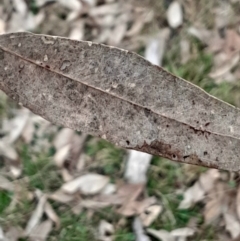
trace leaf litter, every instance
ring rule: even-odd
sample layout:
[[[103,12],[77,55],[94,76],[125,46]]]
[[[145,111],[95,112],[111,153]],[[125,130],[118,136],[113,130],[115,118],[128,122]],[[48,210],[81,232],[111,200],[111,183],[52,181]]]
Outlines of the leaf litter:
[[[29,5],[22,1],[18,4],[13,0],[13,6],[5,1],[10,10],[1,15],[1,33],[19,30],[31,30],[40,27],[43,34],[48,34],[69,36],[73,39],[85,39],[97,42],[102,42],[135,51],[143,47],[153,52],[154,63],[160,62],[168,52],[168,41],[171,41],[172,36],[161,37],[162,28],[157,37],[153,36],[152,41],[145,35],[140,35],[141,31],[155,18],[155,11],[144,11],[144,7],[112,1],[101,1],[105,4],[98,5],[98,1],[72,1],[68,6],[60,1],[35,1],[38,8],[38,14],[34,15],[28,9]],[[18,143],[22,141],[29,144],[36,142],[31,148],[32,153],[38,153],[52,147],[56,149],[53,160],[57,167],[56,172],[64,173],[66,183],[61,183],[64,185],[79,177],[91,172],[83,161],[78,162],[83,156],[81,152],[86,139],[71,131],[73,136],[75,136],[74,140],[63,135],[60,139],[66,144],[57,145],[52,141],[64,128],[60,130],[41,118],[30,113],[24,117],[25,110],[21,105],[17,107],[18,111],[13,111],[14,118],[0,119],[4,124],[1,130],[7,142],[0,140],[2,147],[0,155],[4,157],[4,164],[9,160],[22,162],[19,152]],[[46,194],[46,199],[52,199],[60,205],[68,205],[73,208],[79,202],[80,207],[92,208],[96,211],[107,206],[117,206],[117,212],[121,211],[123,215],[139,215],[138,222],[139,230],[135,232],[139,240],[150,240],[154,233],[158,232],[160,240],[184,240],[191,240],[191,234],[196,235],[193,229],[185,228],[179,230],[147,229],[148,235],[144,226],[148,227],[150,223],[164,215],[164,210],[169,208],[164,203],[160,205],[156,198],[148,197],[145,192],[146,186],[134,189],[126,184],[121,187],[114,183],[109,183],[95,194],[83,196],[83,192],[68,194],[60,186],[58,191]],[[229,190],[229,186],[224,184],[230,180],[222,177],[222,173],[215,170],[211,172],[200,174],[197,181],[187,189],[188,183],[180,191],[184,197],[182,207],[189,209],[201,203],[203,207],[202,213],[204,217],[204,222],[221,224],[227,232],[226,237],[237,238],[239,234],[239,200],[238,189]],[[238,60],[239,53],[238,44],[239,33],[237,29],[232,28],[235,24],[231,18],[234,11],[231,4],[220,5],[214,12],[217,28],[225,26],[225,33],[223,37],[215,29],[207,28],[199,28],[194,22],[190,31],[206,45],[205,52],[213,54],[214,60],[210,76],[219,84],[225,81],[237,82]],[[46,212],[49,219],[44,220],[40,214],[35,216],[35,223],[31,238],[45,240],[53,227],[53,223],[59,226],[59,220],[52,208],[46,208],[49,201],[45,201],[45,208],[42,212]],[[188,14],[185,3],[181,6],[179,1],[175,1],[171,4],[178,5],[175,15],[164,17],[168,21],[167,32],[171,28],[184,27]],[[22,166],[5,164],[9,169],[3,168],[4,175],[0,175],[4,177],[3,187],[7,191],[15,192],[14,184],[10,179],[22,178]],[[182,63],[186,63],[194,56],[192,43],[186,35],[181,45],[182,55]],[[66,14],[67,21],[58,20],[55,16],[57,14],[62,15]],[[2,237],[8,237],[8,232],[15,232],[4,228],[2,232]],[[108,223],[114,229],[114,223],[103,221],[104,229],[108,229]],[[149,178],[144,170],[144,178],[139,178],[146,183]],[[84,142],[78,141],[76,150],[74,146],[78,135]],[[135,170],[132,174],[138,180]],[[119,33],[115,40],[114,33]],[[34,155],[31,161],[36,162]],[[69,167],[69,159],[73,164]],[[18,237],[22,236],[18,230]],[[15,199],[20,201],[23,197]],[[108,232],[114,236],[114,232]],[[77,165],[81,167],[76,170]],[[82,19],[82,14],[86,15]]]

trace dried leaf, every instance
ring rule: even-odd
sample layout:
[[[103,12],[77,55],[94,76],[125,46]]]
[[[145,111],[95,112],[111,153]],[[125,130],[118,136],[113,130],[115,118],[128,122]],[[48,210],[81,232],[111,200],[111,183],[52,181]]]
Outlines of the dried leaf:
[[[239,221],[236,216],[233,213],[227,212],[223,215],[225,221],[226,229],[230,233],[232,238],[235,238],[239,236],[240,234],[240,225]]]
[[[187,209],[191,207],[191,206],[197,202],[202,200],[204,198],[205,194],[205,193],[201,186],[199,182],[196,182],[192,187],[188,188],[184,194],[184,198],[181,202],[178,208],[181,209]]]
[[[151,39],[149,41],[146,47],[145,54],[145,58],[153,64],[160,65],[160,66],[162,65],[162,61],[165,49],[166,49],[165,44],[166,46],[166,42],[169,37],[170,33],[170,29],[166,28],[162,30],[161,31],[158,35]]]
[[[28,235],[32,233],[36,226],[37,227],[39,224],[41,219],[44,212],[45,205],[47,200],[45,195],[42,195],[39,199],[38,205],[37,206],[33,213],[32,213],[31,217],[28,222],[25,230],[25,234]],[[34,233],[35,235],[35,230]]]
[[[91,209],[95,209],[104,208],[110,205],[110,203],[108,202],[102,202],[96,201],[89,199],[84,199],[86,200],[81,200],[79,204],[79,207],[83,208],[82,207]]]
[[[104,15],[115,14],[119,13],[119,9],[121,9],[120,4],[118,3],[114,3],[112,4],[107,4],[95,7],[90,9],[89,14],[89,15],[93,17],[101,15]]]
[[[175,241],[175,239],[169,232],[165,230],[161,230],[147,229],[147,233],[148,233],[154,237],[160,239],[162,241]]]
[[[240,218],[240,186],[239,186],[237,191],[236,204],[237,213],[239,220]]]
[[[230,71],[239,61],[240,57],[239,59],[239,53],[236,53],[233,57],[229,59],[229,58],[219,66],[217,66],[215,70],[214,70],[208,75],[212,78],[218,78],[223,75]]]
[[[106,195],[112,194],[116,192],[116,185],[111,183],[108,183],[101,192],[101,194]]]
[[[97,174],[91,173],[84,175],[73,180],[63,185],[62,188],[65,192],[69,193],[73,193],[79,190],[82,193],[86,195],[91,195],[99,193],[108,183],[109,182],[109,178],[105,176]]]
[[[64,203],[68,203],[74,200],[74,196],[64,193],[62,189],[59,190],[50,195],[48,195],[48,198],[54,200],[58,202]]]
[[[69,36],[70,39],[77,40],[82,40],[84,37],[84,32],[85,22],[83,20],[79,20],[75,22],[74,22],[70,33]]]
[[[181,53],[181,63],[183,64],[187,63],[190,58],[190,42],[188,40],[184,39],[183,40],[182,39],[180,43]]]
[[[214,185],[214,183],[220,176],[218,170],[214,170],[209,170],[206,172],[201,174],[198,181],[191,187],[186,190],[184,194],[184,198],[180,204],[179,207],[179,209],[185,209],[189,208],[194,204],[204,199],[206,193],[212,189]]]
[[[122,207],[117,210],[117,212],[125,216],[128,216],[139,215],[149,208],[149,206],[150,206],[156,203],[156,198],[154,197],[149,197],[151,198],[147,198],[141,201],[136,201],[134,200],[130,201],[126,201]]]
[[[170,5],[167,11],[167,17],[168,23],[170,27],[175,28],[179,27],[182,23],[183,21],[183,17],[182,8],[179,2],[177,1],[173,1]]]
[[[199,178],[199,182],[202,189],[206,192],[208,192],[214,187],[215,181],[219,179],[220,175],[219,171],[215,169],[211,169],[207,171],[206,172],[201,174]]]
[[[162,206],[158,205],[153,205],[149,207],[144,211],[144,212],[140,214],[140,218],[142,222],[143,226],[147,227],[151,225],[155,220],[161,212],[162,210]]]
[[[55,138],[53,142],[54,146],[58,152],[58,150],[59,150],[70,143],[71,142],[74,135],[74,131],[68,128],[64,128],[62,129],[61,129]]]
[[[204,215],[204,220],[206,224],[210,224],[214,221],[221,215],[222,211],[221,199],[217,199],[218,198],[214,199],[210,199],[205,206]]]
[[[47,238],[52,229],[52,222],[51,220],[47,220],[43,222],[35,227],[31,232],[29,236],[30,240],[33,241],[45,241]]]
[[[0,225],[0,241],[4,241],[5,239],[4,233]]]
[[[144,183],[147,181],[146,173],[150,164],[150,162],[152,158],[152,156],[146,153],[142,153],[137,151],[132,150],[129,152],[129,156],[128,159],[124,176],[129,183],[137,184]]]
[[[19,241],[20,239],[23,235],[23,229],[20,227],[11,227],[6,233],[5,235],[7,240],[8,241]],[[0,241],[1,239],[1,234],[0,236]]]
[[[10,165],[10,167],[9,168],[11,173],[14,178],[17,178],[21,176],[22,172],[22,168],[19,166],[14,165]]]
[[[114,229],[113,225],[108,222],[105,220],[101,220],[98,228],[99,230],[99,240],[106,241],[111,241],[113,240],[112,236],[114,233]]]
[[[9,191],[14,191],[14,184],[8,180],[8,179],[1,175],[0,176],[0,189],[3,189]]]
[[[183,228],[176,229],[170,232],[172,236],[177,237],[186,237],[193,236],[195,232],[195,230],[191,228],[187,227]]]
[[[60,226],[60,220],[58,216],[54,210],[49,202],[46,202],[44,211],[49,219],[54,222],[57,228],[57,230]]]
[[[80,1],[76,0],[67,0],[69,1],[62,0],[58,0],[59,3],[65,7],[66,7],[74,11],[79,12],[82,8],[82,3]]]
[[[125,184],[121,186],[118,189],[116,194],[108,195],[98,195],[100,196],[96,197],[96,201],[103,202],[114,205],[122,205],[130,203],[136,200],[142,192],[144,187],[144,185],[142,184]]]
[[[141,220],[137,217],[136,216],[133,222],[133,229],[136,236],[136,241],[150,241],[150,238],[146,235],[142,225]]]
[[[25,109],[22,109],[16,112],[16,117],[11,120],[3,123],[3,130],[8,133],[3,139],[3,141],[8,142],[6,143],[11,144],[16,141],[21,134],[24,129],[24,128],[26,125],[30,114],[29,110]]]
[[[88,42],[81,42],[70,40],[65,38],[36,35],[29,33],[14,33],[0,36],[0,88],[16,101],[21,103],[33,111],[56,124],[64,126],[102,137],[122,147],[162,156],[176,161],[235,171],[240,170],[240,151],[239,147],[240,127],[239,110],[227,104],[212,97],[197,87],[183,80],[172,75],[160,68],[151,64],[137,55],[130,52]],[[48,58],[48,63],[43,62],[46,54]]]
[[[69,182],[73,180],[74,178],[66,168],[62,168],[61,173],[62,177],[64,182]]]
[[[16,151],[11,145],[7,144],[7,142],[0,141],[0,155],[1,155],[9,159],[14,161],[18,159],[18,153]]]
[[[71,146],[70,144],[64,146],[56,152],[53,158],[53,159],[55,163],[58,167],[62,167],[69,154]]]

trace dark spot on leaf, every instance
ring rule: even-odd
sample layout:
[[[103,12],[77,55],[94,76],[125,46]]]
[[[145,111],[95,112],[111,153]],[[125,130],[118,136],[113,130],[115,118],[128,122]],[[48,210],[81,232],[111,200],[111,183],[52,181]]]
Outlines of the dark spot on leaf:
[[[144,112],[146,117],[148,117],[151,111],[149,109],[145,108],[144,107]]]
[[[127,145],[131,144],[130,143],[130,141],[128,140],[126,140]]]
[[[205,125],[206,128],[210,123],[211,122],[207,122]]]
[[[149,215],[151,212],[147,210],[146,210],[143,212],[147,215]]]
[[[0,48],[0,60],[3,60],[4,58],[4,50],[3,52]]]
[[[205,150],[203,154],[206,156],[208,154],[207,150],[206,152]]]

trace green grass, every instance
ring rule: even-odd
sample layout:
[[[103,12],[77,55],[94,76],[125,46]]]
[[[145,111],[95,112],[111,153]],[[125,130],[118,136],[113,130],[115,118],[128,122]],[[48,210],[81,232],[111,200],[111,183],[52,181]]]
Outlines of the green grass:
[[[12,193],[11,193],[7,191],[1,190],[0,193],[0,214],[8,207],[11,201],[11,199]]]

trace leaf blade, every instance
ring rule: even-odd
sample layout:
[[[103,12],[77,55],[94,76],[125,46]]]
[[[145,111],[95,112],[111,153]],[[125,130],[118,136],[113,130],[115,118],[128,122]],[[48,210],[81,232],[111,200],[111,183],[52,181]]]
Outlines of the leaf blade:
[[[88,42],[71,40],[64,38],[22,33],[0,35],[0,88],[11,97],[31,110],[56,124],[65,126],[101,137],[123,147],[138,150],[165,157],[176,161],[229,170],[240,170],[239,160],[240,152],[237,147],[240,143],[240,121],[238,109],[211,96],[196,86],[169,73],[159,67],[152,64],[136,54],[124,50]]]

